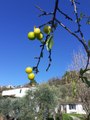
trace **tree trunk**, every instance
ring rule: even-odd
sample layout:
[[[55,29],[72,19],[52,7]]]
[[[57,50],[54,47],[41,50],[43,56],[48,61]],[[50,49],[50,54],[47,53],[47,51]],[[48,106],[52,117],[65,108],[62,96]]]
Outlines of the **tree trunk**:
[[[56,120],[56,112],[54,110],[53,115],[53,119]]]
[[[44,120],[48,120],[49,116],[49,108],[47,106],[44,110],[43,117]]]
[[[61,109],[61,105],[59,105],[58,113],[59,115],[59,120],[63,120],[62,112]]]

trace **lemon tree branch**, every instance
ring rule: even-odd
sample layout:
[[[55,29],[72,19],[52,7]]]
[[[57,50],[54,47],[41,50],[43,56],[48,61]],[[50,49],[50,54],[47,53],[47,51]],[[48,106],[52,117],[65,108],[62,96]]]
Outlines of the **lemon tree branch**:
[[[44,48],[48,39],[49,35],[48,36],[47,34],[46,39],[42,45],[40,46],[41,48],[40,56],[39,57],[35,57],[35,59],[38,59],[38,61],[35,67],[33,67],[33,69],[37,75],[38,71],[39,73],[39,69],[38,69],[41,59],[42,57],[43,59],[43,54]]]
[[[60,8],[58,8],[58,10],[61,14],[65,16],[65,18],[70,20],[73,21],[73,19],[67,15],[67,14],[60,10]]]

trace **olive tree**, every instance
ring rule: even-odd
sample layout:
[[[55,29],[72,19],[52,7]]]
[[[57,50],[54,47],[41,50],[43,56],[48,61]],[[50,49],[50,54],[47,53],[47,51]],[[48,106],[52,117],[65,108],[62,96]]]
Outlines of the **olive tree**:
[[[55,111],[54,110],[57,104],[58,98],[56,94],[57,94],[57,92],[56,87],[52,86],[52,87],[47,84],[42,84],[40,85],[39,85],[33,93],[33,95],[32,102],[33,100],[36,107],[37,105],[36,110],[38,107],[37,114],[37,119],[39,120],[43,120],[41,119],[45,120],[49,118],[50,116],[49,115],[51,114],[49,114],[51,110]]]
[[[11,114],[12,108],[11,110],[12,106],[11,104],[12,100],[11,98],[5,98],[1,97],[0,102],[0,112],[4,117],[5,119],[9,118],[9,117]]]

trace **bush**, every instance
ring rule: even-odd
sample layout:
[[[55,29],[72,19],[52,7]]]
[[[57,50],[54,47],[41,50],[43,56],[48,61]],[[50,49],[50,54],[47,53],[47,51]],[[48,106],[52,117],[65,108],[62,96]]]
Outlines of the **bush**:
[[[73,120],[73,118],[72,118],[67,114],[63,114],[63,120]]]

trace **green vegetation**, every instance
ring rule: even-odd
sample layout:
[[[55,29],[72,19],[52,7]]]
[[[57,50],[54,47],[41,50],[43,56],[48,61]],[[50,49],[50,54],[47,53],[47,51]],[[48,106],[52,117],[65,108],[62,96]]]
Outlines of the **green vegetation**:
[[[63,114],[63,120],[73,120],[72,117],[71,118],[69,114]]]
[[[80,118],[80,120],[85,120],[85,115],[83,114],[76,114],[72,113],[74,114],[69,114],[70,116],[74,116],[78,118]]]

